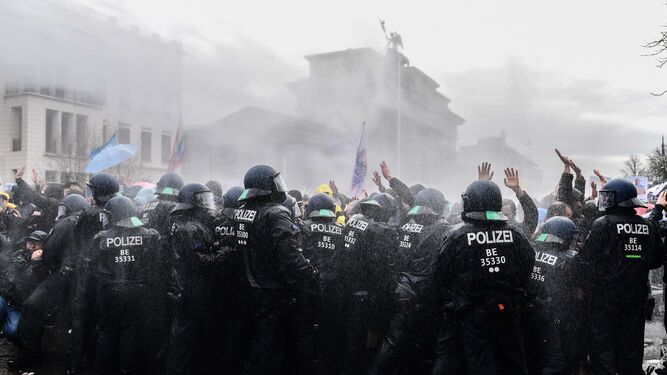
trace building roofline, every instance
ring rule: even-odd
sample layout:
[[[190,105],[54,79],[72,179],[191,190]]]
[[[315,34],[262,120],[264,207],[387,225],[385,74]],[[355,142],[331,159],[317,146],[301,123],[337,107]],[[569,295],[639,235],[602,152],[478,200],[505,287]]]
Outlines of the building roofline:
[[[306,55],[303,57],[307,60],[310,61],[329,58],[340,55],[361,54],[376,55],[374,56],[382,57],[382,54],[376,50],[370,47],[363,47],[359,48],[355,48],[323,53]]]
[[[40,93],[30,92],[19,92],[21,93],[7,94],[3,97],[8,98],[24,96],[33,96],[60,102],[76,105],[83,106],[95,109],[103,110],[105,107],[103,106],[99,106],[83,102],[62,98],[54,96],[46,95]]]

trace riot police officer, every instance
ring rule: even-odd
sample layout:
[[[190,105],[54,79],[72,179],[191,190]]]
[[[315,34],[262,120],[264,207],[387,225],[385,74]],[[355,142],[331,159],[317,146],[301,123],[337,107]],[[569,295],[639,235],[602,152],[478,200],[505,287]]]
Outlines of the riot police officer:
[[[108,223],[107,214],[103,206],[112,198],[118,194],[119,184],[115,177],[104,173],[92,176],[87,185],[91,190],[93,197],[94,205],[84,209],[80,216],[74,231],[74,243],[79,253],[76,268],[76,284],[72,306],[72,339],[70,351],[70,358],[69,373],[76,373],[81,365],[87,365],[92,358],[95,339],[94,335],[95,321],[95,291],[92,274],[91,261],[95,251],[93,244],[93,239],[95,235],[105,228]]]
[[[236,240],[235,224],[233,219],[235,209],[239,208],[241,204],[238,199],[245,189],[239,186],[235,186],[228,189],[222,197],[222,209],[218,211],[214,222],[215,234],[215,245],[224,255],[224,261],[218,272],[218,296],[215,303],[216,315],[218,319],[218,324],[221,352],[219,356],[223,373],[238,373],[246,360],[253,335],[253,321],[252,298],[250,294],[250,289],[245,272],[243,253],[236,248]]]
[[[526,347],[529,367],[532,373],[551,374],[573,374],[578,372],[579,360],[577,356],[580,346],[577,336],[583,316],[583,304],[580,279],[580,272],[577,268],[577,253],[574,249],[576,244],[577,226],[573,221],[565,217],[557,216],[549,219],[544,223],[534,241],[535,261],[528,290],[530,300],[527,304],[525,324],[526,340],[533,344]]]
[[[291,212],[280,204],[285,200],[286,190],[281,174],[268,165],[256,165],[248,170],[244,178],[244,191],[239,199],[244,205],[234,213],[237,247],[245,256],[246,275],[251,287],[256,310],[256,333],[251,355],[250,374],[275,374],[280,373],[311,374],[313,358],[312,347],[312,317],[304,314],[308,305],[319,296],[318,285],[319,279],[316,271],[302,253],[300,228],[294,221]]]
[[[121,372],[127,374],[136,372],[139,368],[140,348],[143,343],[141,331],[151,318],[152,305],[145,300],[151,290],[150,285],[157,280],[157,271],[164,267],[159,247],[159,234],[156,230],[144,228],[133,201],[127,197],[117,196],[108,201],[105,207],[108,213],[110,228],[99,233],[93,239],[94,250],[92,254],[91,265],[96,289],[98,320],[98,335],[95,360],[95,371],[99,374],[110,373],[114,362],[118,357]]]
[[[50,271],[48,278],[42,282],[24,302],[22,308],[22,317],[19,323],[19,336],[23,347],[31,351],[39,351],[45,323],[48,314],[52,312],[56,307],[60,307],[62,312],[69,312],[68,302],[72,294],[75,281],[73,273],[75,269],[78,253],[77,249],[74,244],[74,231],[81,212],[90,205],[81,195],[73,194],[64,198],[57,208],[57,220],[44,244],[42,261]]]
[[[355,215],[346,224],[344,232],[344,265],[341,272],[346,281],[347,301],[345,307],[346,329],[346,345],[342,363],[342,374],[353,374],[366,373],[370,360],[373,356],[389,318],[388,314],[391,303],[391,292],[395,288],[396,255],[398,239],[398,229],[396,225],[398,214],[398,205],[391,195],[384,193],[373,193],[368,200],[360,202],[361,215]]]
[[[305,221],[302,226],[303,238],[303,254],[319,272],[321,279],[321,289],[320,306],[312,306],[316,309],[318,319],[317,344],[320,373],[337,373],[337,359],[342,353],[344,324],[342,306],[344,291],[342,287],[344,282],[339,274],[342,260],[343,242],[343,228],[336,223],[335,204],[331,197],[323,193],[318,193],[311,197],[305,209]]]
[[[174,318],[172,323],[171,336],[167,358],[167,374],[185,374],[218,373],[218,369],[213,369],[210,361],[214,358],[216,334],[215,298],[217,289],[218,273],[223,260],[222,251],[215,245],[214,222],[216,205],[213,194],[209,188],[199,183],[188,183],[178,192],[178,203],[170,215],[170,226],[169,243],[173,253],[172,275],[169,293],[174,305]]]
[[[591,340],[590,357],[592,366],[596,373],[613,374],[642,374],[645,311],[648,293],[648,271],[663,265],[664,248],[654,223],[637,215],[635,208],[644,206],[637,198],[636,188],[631,182],[621,179],[614,179],[605,184],[598,196],[598,207],[603,212],[603,216],[594,221],[589,235],[580,254],[587,276],[586,294],[591,316]]]
[[[502,212],[502,198],[499,187],[493,181],[479,180],[470,184],[462,196],[463,203],[462,224],[453,229],[442,246],[434,271],[432,289],[439,293],[437,300],[444,305],[446,312],[438,341],[438,357],[434,373],[446,373],[441,368],[452,365],[452,361],[460,360],[460,356],[452,355],[452,349],[462,346],[468,374],[495,374],[500,373],[527,374],[527,370],[520,325],[520,313],[521,299],[528,284],[534,261],[534,252],[528,241],[521,232],[509,226]]]
[[[391,320],[389,330],[375,359],[370,374],[391,374],[402,357],[402,366],[408,373],[416,373],[419,369],[424,370],[424,363],[431,352],[428,346],[435,338],[429,335],[439,327],[431,327],[433,320],[438,318],[436,312],[425,308],[423,293],[433,271],[433,266],[441,246],[451,227],[444,217],[447,212],[447,203],[443,194],[438,189],[426,188],[418,192],[414,200],[414,205],[407,213],[408,222],[400,228],[397,254],[399,259],[399,282],[394,294],[395,303],[398,310]]]
[[[152,327],[148,328],[143,348],[146,352],[146,357],[152,364],[153,372],[159,373],[164,372],[164,364],[171,320],[167,292],[171,267],[168,265],[162,268],[157,281],[150,286],[155,289],[149,293],[154,308],[153,313],[154,318],[150,323]],[[169,237],[169,214],[177,204],[177,196],[184,183],[181,177],[175,173],[167,173],[160,178],[156,187],[156,198],[145,205],[138,216],[147,228],[156,229],[160,235],[161,250],[166,260],[170,259],[171,253],[168,245]]]

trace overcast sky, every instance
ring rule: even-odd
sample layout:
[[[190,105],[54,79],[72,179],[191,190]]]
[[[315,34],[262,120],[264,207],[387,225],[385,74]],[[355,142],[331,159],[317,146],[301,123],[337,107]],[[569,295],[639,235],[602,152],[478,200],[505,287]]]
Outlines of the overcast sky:
[[[120,20],[183,42],[185,51],[185,119],[187,124],[211,122],[246,105],[256,105],[286,113],[294,112],[294,102],[284,83],[306,76],[308,66],[303,55],[350,48],[370,46],[382,51],[385,42],[377,19],[386,19],[388,29],[402,34],[406,54],[413,65],[435,78],[441,85],[440,91],[452,100],[451,108],[467,120],[460,130],[460,145],[473,143],[477,137],[507,131],[509,143],[521,152],[531,156],[550,174],[561,167],[551,150],[556,147],[576,158],[589,175],[593,167],[601,168],[608,175],[616,175],[624,158],[631,153],[644,153],[657,144],[661,133],[667,133],[667,97],[655,98],[648,93],[667,89],[667,69],[658,70],[642,44],[657,36],[661,26],[667,22],[667,7],[662,0],[623,1],[595,0],[528,1],[510,0],[408,2],[404,1],[272,1],[78,0],[104,13],[116,16]]]

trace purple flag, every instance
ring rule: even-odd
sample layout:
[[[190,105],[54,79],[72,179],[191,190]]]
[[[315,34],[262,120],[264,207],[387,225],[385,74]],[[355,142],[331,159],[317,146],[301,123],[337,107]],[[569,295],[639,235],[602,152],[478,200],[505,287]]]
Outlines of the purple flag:
[[[361,130],[361,134],[357,150],[351,186],[351,197],[358,197],[361,193],[364,187],[365,180],[367,173],[368,162],[367,161],[367,148],[365,130],[365,122],[363,122]]]

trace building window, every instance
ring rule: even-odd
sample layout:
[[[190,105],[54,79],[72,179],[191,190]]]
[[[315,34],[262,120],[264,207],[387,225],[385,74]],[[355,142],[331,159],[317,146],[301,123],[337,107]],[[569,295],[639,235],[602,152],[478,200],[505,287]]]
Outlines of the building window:
[[[82,157],[87,156],[88,152],[89,141],[88,126],[88,117],[83,115],[76,115],[76,155]]]
[[[57,149],[58,140],[57,123],[58,113],[57,111],[46,109],[45,130],[45,152],[52,154],[57,154],[58,150]]]
[[[71,113],[63,112],[61,114],[61,154],[66,155],[74,155],[75,149],[75,122],[75,115]]]
[[[161,138],[161,161],[164,165],[165,164],[169,163],[171,156],[171,136],[169,135],[163,134]]]
[[[145,131],[145,130],[141,132],[141,160],[144,162],[150,162],[151,160],[151,132],[149,131]]]
[[[12,127],[13,131],[12,140],[12,151],[22,151],[22,107],[18,106],[19,107],[12,107]]]
[[[130,136],[130,125],[128,124],[121,123],[119,124],[118,135],[118,143],[121,144],[130,144],[131,139]]]

